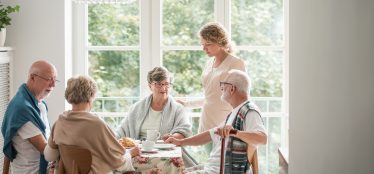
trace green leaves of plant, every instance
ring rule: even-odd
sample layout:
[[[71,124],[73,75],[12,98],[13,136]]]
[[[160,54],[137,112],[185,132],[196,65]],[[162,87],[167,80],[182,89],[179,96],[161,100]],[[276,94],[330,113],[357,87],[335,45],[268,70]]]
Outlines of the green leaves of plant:
[[[19,11],[20,7],[19,5],[13,6],[15,7],[9,6],[0,5],[0,29],[5,27],[11,24],[10,21],[11,23],[11,18],[9,16],[10,13],[17,12]]]

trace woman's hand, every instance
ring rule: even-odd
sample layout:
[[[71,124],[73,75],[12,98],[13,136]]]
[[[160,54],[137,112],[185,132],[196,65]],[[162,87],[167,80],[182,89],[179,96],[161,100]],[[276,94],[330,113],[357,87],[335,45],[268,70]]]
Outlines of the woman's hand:
[[[135,147],[130,149],[130,153],[132,158],[140,155],[140,151],[141,152],[139,147]]]
[[[181,105],[185,106],[186,102],[178,99],[175,101],[181,104]]]

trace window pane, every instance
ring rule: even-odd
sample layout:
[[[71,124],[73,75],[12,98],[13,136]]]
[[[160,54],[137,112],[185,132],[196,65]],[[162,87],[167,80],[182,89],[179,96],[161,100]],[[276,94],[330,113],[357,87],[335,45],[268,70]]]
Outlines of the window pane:
[[[283,51],[240,51],[237,56],[241,58],[245,61],[247,67],[246,67],[252,82],[251,96],[256,97],[282,97],[282,77]]]
[[[186,149],[193,158],[200,164],[204,164],[207,162],[209,155],[204,145],[200,146],[185,146]],[[199,122],[200,117],[192,117],[191,122],[193,126],[192,129],[193,135],[196,135],[198,130],[200,120]]]
[[[199,45],[199,41],[197,33],[202,25],[209,21],[214,21],[214,0],[203,0],[205,1],[197,0],[184,0],[180,1],[172,0],[163,0],[163,24],[162,28],[163,32],[163,44],[168,46],[171,45],[181,46],[190,45]]]
[[[113,130],[116,130],[121,123],[123,119],[123,116],[120,117],[116,116],[106,116],[108,117],[103,117],[103,119],[108,126]]]
[[[283,32],[283,0],[263,0],[259,1],[249,0],[232,0],[232,12],[231,16],[232,32],[232,37],[237,45],[282,45],[284,37]]]
[[[260,174],[271,173],[278,173],[279,169],[278,159],[279,161],[278,153],[277,151],[280,146],[281,130],[281,117],[267,117],[265,118],[263,117],[268,134],[268,141],[267,145],[263,145],[259,146],[258,151],[259,164],[259,168]]]
[[[198,97],[202,96],[203,91],[202,90],[202,84],[201,80],[202,70],[207,59],[207,57],[204,52],[200,51],[165,51],[163,55],[163,64],[170,72],[174,74],[174,82],[173,90],[174,88],[173,95],[176,97]]]
[[[98,92],[97,97],[113,97],[132,96],[139,97],[139,51],[89,51],[89,75],[97,82],[98,88]]]
[[[129,4],[92,4],[88,5],[88,44],[95,46],[128,46],[139,45],[139,25],[140,21],[138,0],[134,2]]]
[[[126,112],[132,104],[139,100],[139,51],[89,51],[89,75],[96,81],[98,88],[97,96],[92,109],[93,112]],[[110,122],[110,125],[114,125],[118,122]]]
[[[251,100],[259,107],[262,112],[282,112],[282,97],[251,97]]]

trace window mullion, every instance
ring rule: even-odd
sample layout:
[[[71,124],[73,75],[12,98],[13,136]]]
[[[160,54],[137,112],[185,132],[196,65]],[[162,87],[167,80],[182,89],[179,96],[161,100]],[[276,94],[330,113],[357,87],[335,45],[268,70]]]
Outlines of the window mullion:
[[[151,16],[152,14],[151,9],[152,4],[149,1],[151,0],[140,0],[140,51],[139,55],[140,55],[140,87],[140,98],[143,98],[148,92],[149,91],[147,86],[148,86],[146,78],[147,74],[147,71],[152,67],[151,56],[152,55],[151,50],[152,47],[151,42],[152,38],[151,33]]]
[[[223,24],[226,28],[228,32],[231,36],[231,14],[230,16],[231,12],[231,1],[229,0],[223,0],[224,6],[223,4],[224,8],[224,13]]]
[[[162,66],[162,52],[161,48],[162,42],[162,0],[152,0],[152,9],[151,22],[150,20],[151,26],[151,43],[152,45],[151,50],[151,54],[150,58],[152,63],[152,67],[158,66]]]
[[[87,24],[87,5],[81,4],[73,3],[73,11],[74,15],[73,22],[73,27],[76,27],[73,31],[73,57],[75,57],[73,60],[73,74],[88,74],[88,60],[87,39],[87,31],[88,33]]]
[[[225,4],[225,1],[227,0],[215,0],[214,3],[214,13],[215,21],[219,22],[225,26],[224,24],[225,18],[225,11],[224,13],[225,7],[224,8]]]
[[[284,0],[283,7],[284,25],[283,23],[284,29],[284,44],[285,46],[283,56],[284,57],[283,62],[283,106],[282,110],[285,114],[283,119],[283,123],[281,128],[283,137],[282,139],[281,146],[285,147],[285,148],[289,149],[289,97],[289,0]]]
[[[214,6],[215,20],[220,23],[225,27],[229,34],[230,32],[231,34],[231,29],[230,24],[231,26],[230,17],[230,9],[231,4],[230,0],[215,0],[214,2]]]

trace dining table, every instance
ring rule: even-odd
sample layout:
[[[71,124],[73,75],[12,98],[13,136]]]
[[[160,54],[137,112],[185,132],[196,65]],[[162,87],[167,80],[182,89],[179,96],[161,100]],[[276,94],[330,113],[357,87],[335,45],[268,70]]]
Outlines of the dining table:
[[[150,151],[144,151],[141,147],[141,143],[139,146],[142,152],[139,156],[132,158],[132,162],[135,172],[126,172],[125,174],[135,173],[136,174],[179,174],[185,172],[185,168],[182,157],[182,151],[181,147],[178,147],[171,144],[163,144],[163,142],[158,141],[155,146],[154,150]]]

